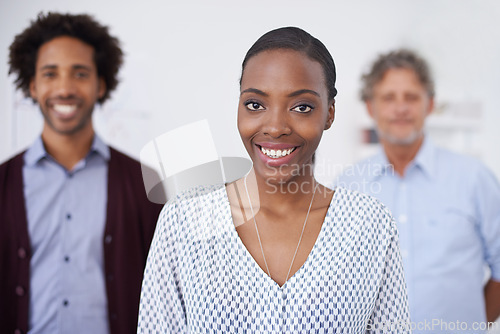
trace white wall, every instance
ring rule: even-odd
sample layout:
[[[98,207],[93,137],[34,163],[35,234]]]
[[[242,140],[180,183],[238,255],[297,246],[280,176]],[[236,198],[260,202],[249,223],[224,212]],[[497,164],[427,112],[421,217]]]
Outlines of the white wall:
[[[481,132],[473,138],[480,151],[480,157],[500,178],[500,132],[497,128],[500,123],[500,2],[493,0],[378,0],[330,1],[266,0],[238,1],[228,0],[160,1],[91,0],[79,1],[57,0],[0,0],[0,161],[28,145],[40,130],[41,120],[37,109],[17,95],[7,74],[8,47],[14,36],[27,26],[39,11],[87,12],[111,27],[111,31],[121,39],[126,53],[126,63],[121,73],[122,83],[112,100],[95,113],[98,130],[109,142],[136,157],[145,143],[166,131],[193,121],[206,118],[210,122],[219,154],[223,156],[245,156],[236,128],[236,114],[240,65],[246,51],[259,36],[270,29],[291,25],[302,27],[324,42],[331,52],[336,62],[338,73],[337,115],[334,125],[325,135],[318,156],[336,166],[353,162],[359,149],[358,121],[366,113],[357,98],[360,73],[378,53],[402,46],[416,48],[427,58],[434,69],[438,102],[479,102],[482,107]]]
[[[500,65],[500,2],[493,0],[422,0],[335,1],[259,0],[240,2],[230,0],[169,2],[159,1],[88,0],[84,1],[52,0],[0,0],[0,161],[27,145],[39,132],[41,121],[38,110],[16,95],[7,72],[8,47],[16,34],[26,27],[39,11],[87,12],[111,27],[111,31],[121,39],[126,53],[125,65],[121,73],[122,83],[112,100],[96,113],[96,124],[99,131],[109,142],[136,157],[143,145],[157,135],[186,123],[205,118],[210,122],[219,154],[223,156],[242,156],[246,154],[240,142],[236,127],[236,114],[240,65],[246,51],[259,36],[273,28],[290,25],[302,27],[324,42],[336,61],[338,76],[337,116],[334,125],[325,135],[319,151],[319,157],[337,166],[355,161],[359,149],[358,120],[366,113],[357,98],[360,74],[377,54],[401,46],[411,47],[420,51],[430,62],[435,72],[438,102],[480,102],[482,109],[481,130],[474,140],[481,149],[481,158],[500,178],[499,132],[496,125],[500,123]]]

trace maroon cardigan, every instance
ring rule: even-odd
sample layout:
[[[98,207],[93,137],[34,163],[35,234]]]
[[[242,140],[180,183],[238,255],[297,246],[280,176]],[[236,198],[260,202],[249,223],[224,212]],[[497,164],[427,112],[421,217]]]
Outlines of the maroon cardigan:
[[[149,202],[144,188],[140,163],[111,148],[108,169],[107,215],[103,242],[104,248],[104,261],[110,333],[115,334],[137,333],[137,320],[142,279],[148,252],[158,216],[162,206]],[[22,152],[0,166],[0,333],[13,334],[26,333],[28,329],[30,266],[31,251],[24,198],[22,171],[24,160]]]

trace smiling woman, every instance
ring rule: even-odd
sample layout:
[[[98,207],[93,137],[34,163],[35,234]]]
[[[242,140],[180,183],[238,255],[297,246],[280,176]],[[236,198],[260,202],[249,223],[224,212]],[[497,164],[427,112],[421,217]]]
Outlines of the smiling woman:
[[[148,260],[143,283],[139,321],[139,333],[159,332],[164,333],[269,333],[328,332],[355,333],[410,332],[406,292],[395,224],[387,209],[370,197],[340,188],[329,189],[315,181],[312,165],[313,157],[324,131],[331,127],[335,111],[335,67],[332,57],[322,43],[301,29],[289,27],[271,31],[261,37],[249,50],[243,63],[238,111],[238,128],[244,145],[253,162],[253,169],[247,176],[230,184],[207,188],[194,188],[168,203],[160,216]]]
[[[299,173],[301,177],[311,178],[312,157],[320,141],[323,131],[329,128],[333,121],[335,111],[333,98],[329,98],[321,63],[309,58],[306,54],[288,49],[274,49],[260,52],[247,61],[242,76],[240,102],[238,110],[238,128],[244,144],[253,162],[257,174],[268,180],[272,173],[274,182],[292,182],[290,172],[285,168],[280,168],[280,177],[275,177],[274,168],[282,166],[292,170],[295,165],[309,170]],[[301,179],[292,181],[301,183]],[[263,176],[267,173],[268,177]]]

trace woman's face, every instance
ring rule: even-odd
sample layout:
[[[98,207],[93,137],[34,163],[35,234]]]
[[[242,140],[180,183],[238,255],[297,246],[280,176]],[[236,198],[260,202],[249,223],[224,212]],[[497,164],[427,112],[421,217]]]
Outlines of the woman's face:
[[[303,53],[291,50],[279,49],[264,51],[249,59],[242,75],[240,97],[238,111],[238,128],[245,147],[253,162],[257,177],[261,177],[271,184],[290,181],[297,178],[311,176],[308,164],[312,164],[312,157],[319,144],[323,131],[329,128],[334,119],[334,100],[329,100],[323,70],[321,64],[311,59]]]

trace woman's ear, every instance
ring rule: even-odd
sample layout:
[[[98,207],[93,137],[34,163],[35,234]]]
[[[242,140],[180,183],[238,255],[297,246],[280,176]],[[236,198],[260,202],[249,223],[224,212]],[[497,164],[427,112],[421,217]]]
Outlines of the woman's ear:
[[[326,130],[330,128],[334,120],[335,116],[335,100],[333,100],[330,105],[328,111],[328,116],[325,125],[324,130]]]

